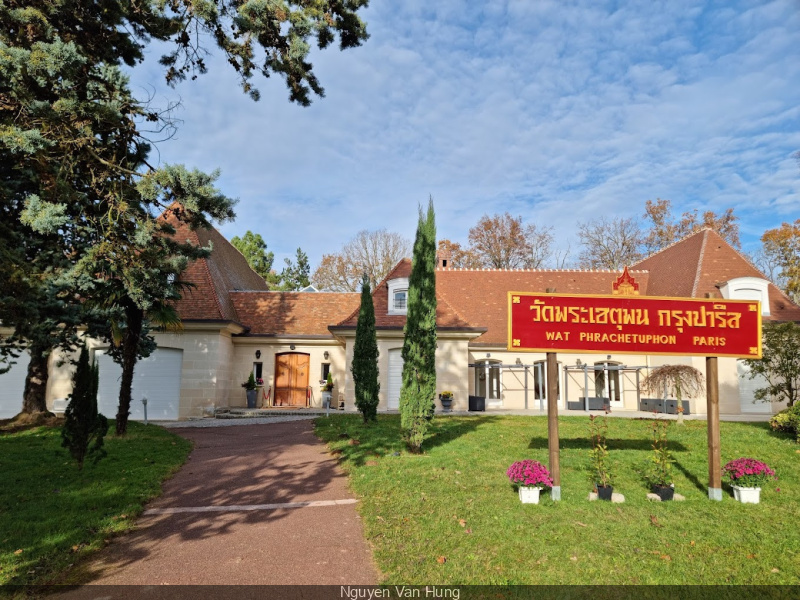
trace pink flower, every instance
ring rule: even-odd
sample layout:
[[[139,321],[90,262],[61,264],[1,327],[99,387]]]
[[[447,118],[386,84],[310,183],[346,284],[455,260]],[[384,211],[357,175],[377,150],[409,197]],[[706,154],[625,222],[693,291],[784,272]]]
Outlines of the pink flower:
[[[531,460],[524,460],[513,463],[507,470],[507,475],[512,483],[518,484],[522,486],[541,486],[552,487],[553,483],[552,478],[546,467],[537,461]]]

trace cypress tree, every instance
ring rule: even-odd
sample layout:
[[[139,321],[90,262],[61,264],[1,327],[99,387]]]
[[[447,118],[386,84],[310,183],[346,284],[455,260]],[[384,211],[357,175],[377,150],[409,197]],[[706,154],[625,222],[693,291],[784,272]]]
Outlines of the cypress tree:
[[[361,412],[365,423],[371,420],[376,421],[380,387],[378,361],[379,353],[376,335],[374,306],[371,294],[369,278],[365,272],[362,279],[361,304],[357,323],[352,364],[351,369],[353,376],[355,391],[355,403],[357,408]]]
[[[97,399],[99,376],[99,369],[96,363],[90,363],[88,349],[83,345],[77,367],[73,377],[73,392],[70,396],[68,405],[65,412],[65,422],[62,428],[62,446],[67,448],[81,469],[87,455],[96,453],[96,461],[106,454],[103,448],[103,439],[108,429],[108,422],[105,416],[98,414]]]
[[[414,245],[412,271],[409,279],[407,319],[404,330],[402,386],[400,397],[401,422],[406,441],[411,451],[419,453],[429,421],[433,414],[436,385],[435,353],[437,336],[436,329],[436,292],[435,279],[436,257],[436,230],[433,202],[430,198],[426,217],[420,206],[418,226]]]

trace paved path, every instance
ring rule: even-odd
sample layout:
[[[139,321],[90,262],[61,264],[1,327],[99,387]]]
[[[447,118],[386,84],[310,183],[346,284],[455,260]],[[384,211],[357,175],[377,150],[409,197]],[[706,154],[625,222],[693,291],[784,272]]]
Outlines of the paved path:
[[[378,578],[346,478],[323,444],[313,434],[310,420],[269,424],[173,429],[177,433],[194,441],[195,447],[183,469],[165,484],[163,495],[148,505],[135,530],[113,541],[87,568],[92,584],[109,585],[291,585],[325,584],[342,585],[376,584]],[[96,596],[88,586],[64,595],[83,598]],[[143,588],[127,588],[127,592],[112,596],[137,596]]]

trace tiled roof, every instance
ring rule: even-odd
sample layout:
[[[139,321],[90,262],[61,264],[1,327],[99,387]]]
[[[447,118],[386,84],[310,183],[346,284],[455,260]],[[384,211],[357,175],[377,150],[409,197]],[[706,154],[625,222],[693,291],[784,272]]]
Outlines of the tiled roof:
[[[360,293],[299,292],[231,292],[230,297],[241,322],[250,327],[249,335],[296,336],[330,336],[328,326],[339,321],[358,309],[360,302]]]
[[[402,259],[373,291],[373,303],[375,311],[376,329],[402,329],[406,320],[406,315],[388,315],[389,300],[388,295],[388,282],[394,279],[410,277],[412,262],[408,259]],[[482,326],[481,324],[473,325],[463,318],[439,292],[438,277],[441,272],[437,271],[437,301],[436,320],[438,329],[469,329]],[[338,323],[337,327],[346,328],[356,328],[359,309],[358,305],[355,310],[344,319]]]
[[[710,229],[703,229],[671,245],[636,264],[633,268],[649,270],[650,280],[647,293],[652,296],[693,297],[697,298],[712,297],[722,297],[718,286],[732,279],[743,277],[768,278],[732,247],[717,233]],[[769,284],[770,320],[800,320],[800,308],[795,305],[775,285]]]
[[[169,209],[163,217],[176,228],[175,239],[181,242],[185,242],[204,247],[212,246],[212,252],[208,258],[192,261],[179,279],[192,283],[195,287],[184,289],[180,300],[175,302],[175,306],[182,320],[216,320],[242,322],[238,317],[227,292],[235,289],[268,290],[265,280],[252,270],[243,255],[234,247],[215,229],[200,229],[193,231],[185,224],[177,220]]]
[[[486,333],[474,340],[475,344],[502,345],[507,344],[508,308],[508,291],[527,292],[551,292],[563,294],[599,294],[608,295],[612,293],[612,285],[620,276],[622,272],[602,271],[553,270],[462,270],[444,269],[437,271],[437,289],[439,296],[449,302],[464,319],[475,326],[488,327]],[[648,272],[629,271],[640,286],[640,294],[648,288]]]

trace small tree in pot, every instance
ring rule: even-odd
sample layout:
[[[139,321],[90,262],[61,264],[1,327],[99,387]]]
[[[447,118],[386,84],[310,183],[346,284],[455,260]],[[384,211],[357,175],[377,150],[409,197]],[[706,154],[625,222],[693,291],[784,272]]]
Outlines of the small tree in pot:
[[[608,427],[606,417],[598,417],[590,415],[590,439],[592,447],[590,451],[590,478],[600,499],[610,500],[613,492],[613,476],[610,470],[606,440]]]
[[[672,500],[674,496],[674,491],[672,473],[673,458],[667,447],[667,434],[669,422],[655,419],[651,424],[653,453],[645,474],[645,479],[651,487],[652,492],[658,495],[662,501]]]
[[[255,408],[257,399],[257,385],[254,374],[255,373],[251,372],[246,382],[243,383],[242,386],[246,391],[247,403],[247,408]]]

